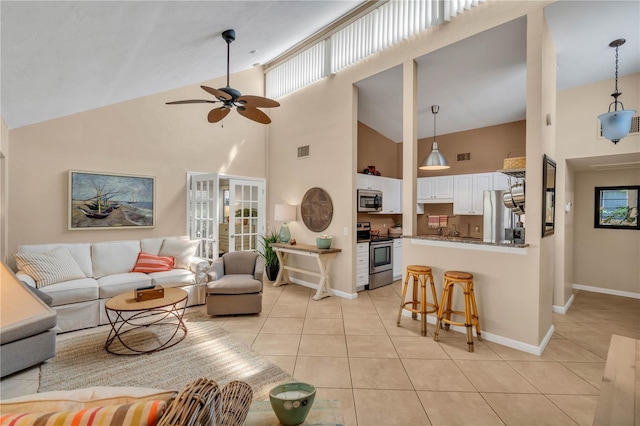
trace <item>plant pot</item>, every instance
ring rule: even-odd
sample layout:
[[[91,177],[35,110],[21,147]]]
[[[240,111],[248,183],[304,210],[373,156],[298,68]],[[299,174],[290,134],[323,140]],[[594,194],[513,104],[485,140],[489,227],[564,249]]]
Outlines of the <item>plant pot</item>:
[[[279,265],[272,265],[270,266],[265,266],[266,273],[267,277],[270,281],[275,281],[277,277],[279,270]]]

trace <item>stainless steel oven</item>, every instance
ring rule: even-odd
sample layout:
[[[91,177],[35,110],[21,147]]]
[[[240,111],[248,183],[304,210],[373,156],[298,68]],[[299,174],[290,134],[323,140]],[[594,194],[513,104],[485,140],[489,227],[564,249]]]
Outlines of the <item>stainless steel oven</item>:
[[[381,211],[382,207],[382,192],[377,190],[367,190],[357,189],[357,212],[376,212]]]
[[[391,238],[381,237],[379,238],[372,238],[370,242],[370,248],[369,289],[375,289],[375,288],[390,284],[393,282],[393,241]]]

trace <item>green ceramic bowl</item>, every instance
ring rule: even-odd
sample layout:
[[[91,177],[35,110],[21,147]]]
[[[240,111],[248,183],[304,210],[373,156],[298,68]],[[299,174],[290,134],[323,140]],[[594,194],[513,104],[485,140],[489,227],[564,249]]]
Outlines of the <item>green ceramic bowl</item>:
[[[319,249],[329,249],[331,246],[332,242],[332,238],[325,238],[317,237],[316,240],[316,244]]]
[[[315,398],[316,388],[312,385],[300,382],[291,382],[274,387],[269,394],[271,405],[280,423],[285,426],[291,426],[298,425],[304,422],[310,410]]]

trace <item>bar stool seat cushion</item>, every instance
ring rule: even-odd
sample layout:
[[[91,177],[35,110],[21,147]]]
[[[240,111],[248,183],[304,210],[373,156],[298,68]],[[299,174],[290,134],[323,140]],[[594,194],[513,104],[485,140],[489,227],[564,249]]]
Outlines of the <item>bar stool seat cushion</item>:
[[[431,273],[431,268],[427,266],[421,265],[411,265],[407,266],[407,272],[412,272],[420,274],[427,273]]]
[[[470,273],[459,271],[446,271],[444,275],[446,277],[453,279],[465,280],[469,280],[473,279],[473,275]]]

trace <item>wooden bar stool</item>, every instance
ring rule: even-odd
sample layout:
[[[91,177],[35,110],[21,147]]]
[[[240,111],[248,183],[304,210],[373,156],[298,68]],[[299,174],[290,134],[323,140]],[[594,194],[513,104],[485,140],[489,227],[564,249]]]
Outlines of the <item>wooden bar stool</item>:
[[[427,314],[438,312],[438,302],[431,268],[423,265],[408,265],[406,272],[406,276],[403,287],[400,309],[398,316],[397,325],[399,327],[403,309],[410,311],[413,319],[417,319],[417,314],[421,314],[421,335],[426,336],[427,332],[427,328],[426,324]],[[429,279],[434,303],[427,303],[427,293],[426,289],[427,279]],[[413,280],[412,299],[405,302],[410,276]],[[420,299],[418,299],[418,282],[420,289]],[[411,308],[406,306],[411,304]]]
[[[468,351],[474,353],[472,330],[472,326],[475,324],[478,340],[481,341],[481,334],[479,318],[474,292],[474,288],[473,275],[467,272],[455,271],[447,271],[444,275],[443,293],[441,299],[441,304],[438,311],[436,327],[433,340],[438,341],[438,336],[441,323],[445,323],[445,329],[448,330],[451,324],[459,326],[465,326],[467,335]],[[464,311],[456,311],[452,309],[452,302],[453,290],[457,284],[463,289],[464,295]],[[452,314],[457,315],[462,315],[466,318],[464,323],[452,321],[451,318]]]

